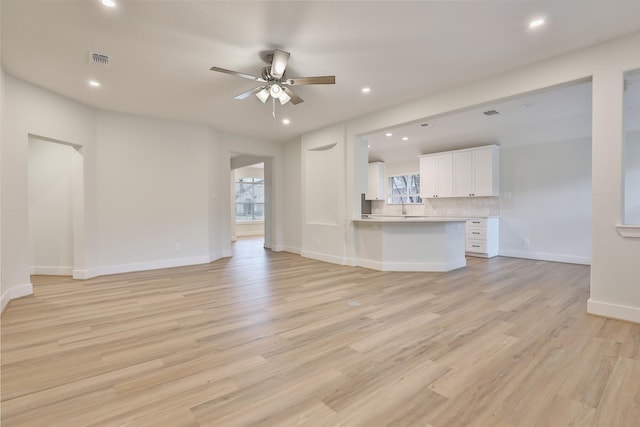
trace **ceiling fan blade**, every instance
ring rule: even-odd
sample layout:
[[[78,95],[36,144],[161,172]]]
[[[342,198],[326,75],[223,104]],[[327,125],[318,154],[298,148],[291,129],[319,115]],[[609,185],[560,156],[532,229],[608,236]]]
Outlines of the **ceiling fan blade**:
[[[282,78],[286,69],[290,53],[277,49],[275,49],[270,70],[270,75],[275,78],[278,79]]]
[[[230,70],[221,68],[219,67],[212,67],[210,70],[224,73],[244,78],[260,82],[266,83],[266,80],[265,80],[260,77],[255,76],[248,74]]]
[[[304,102],[302,98],[301,98],[294,92],[290,89],[286,87],[282,87],[283,91],[291,98],[291,103],[295,105]]]
[[[259,92],[266,87],[260,86],[255,88],[248,91],[242,93],[234,97],[234,99],[236,99],[240,100],[245,99]]]
[[[335,76],[318,76],[314,77],[298,77],[290,78],[283,82],[284,84],[291,85],[302,85],[325,84],[335,84]]]

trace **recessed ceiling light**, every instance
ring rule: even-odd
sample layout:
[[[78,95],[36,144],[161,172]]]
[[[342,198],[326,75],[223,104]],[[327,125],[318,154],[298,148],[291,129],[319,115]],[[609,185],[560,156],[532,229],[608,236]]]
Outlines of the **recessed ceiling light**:
[[[115,1],[113,0],[101,0],[101,2],[105,7],[114,8],[116,5]]]
[[[391,137],[392,135],[393,134],[389,132],[384,135],[387,137]]]
[[[286,125],[290,124],[290,120],[288,119],[284,119],[283,118],[282,123]]]
[[[371,92],[371,88],[369,87],[364,87],[361,89],[362,93],[369,93]]]
[[[406,137],[402,137],[403,142],[404,141],[406,141],[410,138]]]
[[[90,80],[89,83],[90,86],[95,87],[99,87],[101,86],[100,82],[99,82],[95,80]]]
[[[543,18],[539,18],[529,22],[529,28],[531,29],[539,27],[545,24],[545,19]]]

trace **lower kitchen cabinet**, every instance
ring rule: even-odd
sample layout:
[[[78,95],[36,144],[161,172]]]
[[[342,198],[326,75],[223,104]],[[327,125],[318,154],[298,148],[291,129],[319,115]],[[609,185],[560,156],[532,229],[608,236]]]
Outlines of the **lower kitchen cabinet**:
[[[493,257],[498,255],[499,237],[499,218],[494,217],[488,218],[467,219],[466,226],[466,255],[487,258]]]

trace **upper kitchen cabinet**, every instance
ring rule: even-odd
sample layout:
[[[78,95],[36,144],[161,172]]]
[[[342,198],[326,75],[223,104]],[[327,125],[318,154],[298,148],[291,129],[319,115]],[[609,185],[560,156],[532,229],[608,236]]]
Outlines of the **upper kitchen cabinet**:
[[[454,197],[466,197],[499,196],[499,147],[496,145],[488,145],[471,149],[461,150],[453,152],[453,191]]]
[[[436,198],[453,197],[453,157],[451,153],[440,153],[420,156],[420,196],[423,198]]]
[[[384,182],[385,174],[384,163],[380,162],[374,162],[368,164],[368,182],[367,191],[365,194],[365,200],[384,200]]]

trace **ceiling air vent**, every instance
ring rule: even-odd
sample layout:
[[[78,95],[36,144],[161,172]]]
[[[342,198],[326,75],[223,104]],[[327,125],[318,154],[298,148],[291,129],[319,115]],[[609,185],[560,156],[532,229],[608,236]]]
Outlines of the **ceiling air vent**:
[[[109,65],[111,59],[112,58],[107,55],[102,54],[94,52],[89,52],[89,59],[90,63],[101,65]]]
[[[497,115],[501,114],[496,110],[489,110],[482,113],[487,116]]]

